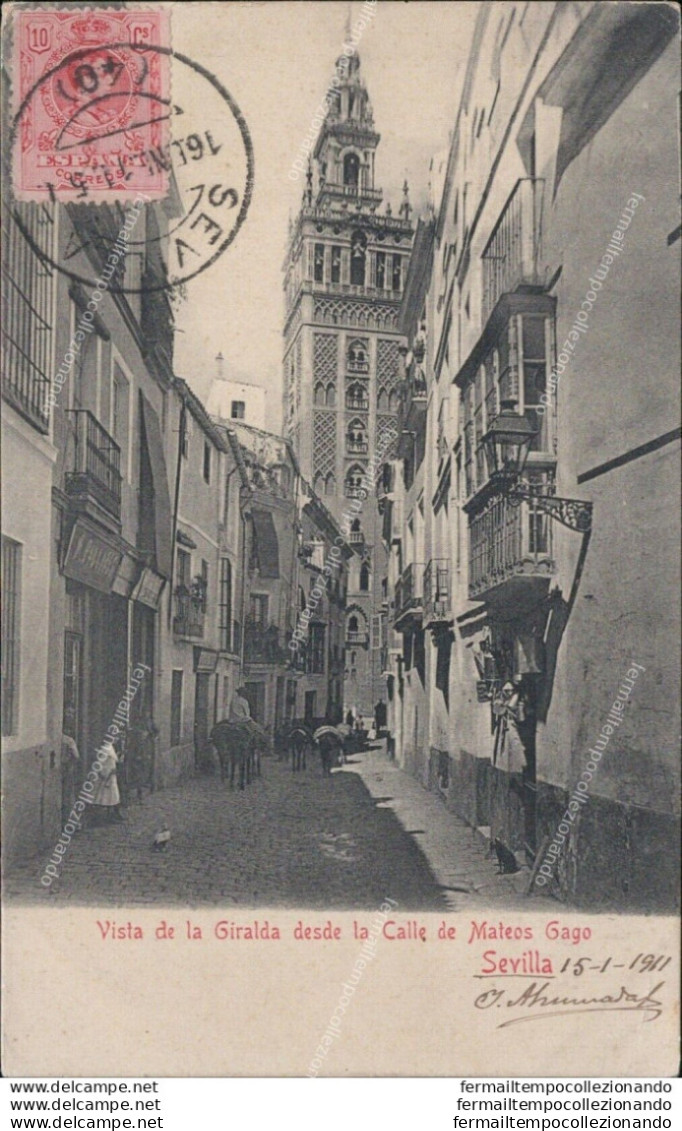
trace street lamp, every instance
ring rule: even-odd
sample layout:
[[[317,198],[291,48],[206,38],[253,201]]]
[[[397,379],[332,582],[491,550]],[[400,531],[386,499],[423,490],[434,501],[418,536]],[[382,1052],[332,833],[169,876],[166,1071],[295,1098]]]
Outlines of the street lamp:
[[[504,401],[500,412],[481,439],[487,457],[491,483],[498,493],[507,498],[512,505],[519,505],[524,501],[533,501],[535,511],[545,513],[570,529],[583,533],[591,531],[593,506],[591,502],[565,498],[545,494],[543,484],[519,484],[527,459],[531,443],[537,432],[527,418],[516,412],[513,401]]]
[[[497,478],[501,484],[508,481],[511,486],[516,482],[523,472],[532,440],[537,432],[525,416],[520,415],[514,410],[514,401],[503,401],[501,412],[493,421],[481,440],[485,450],[492,478]]]

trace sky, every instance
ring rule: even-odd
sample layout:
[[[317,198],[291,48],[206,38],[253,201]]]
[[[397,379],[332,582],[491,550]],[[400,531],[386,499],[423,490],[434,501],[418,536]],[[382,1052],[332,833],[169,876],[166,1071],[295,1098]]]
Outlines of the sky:
[[[278,431],[281,421],[281,360],[283,313],[282,273],[289,217],[297,215],[305,180],[293,181],[288,175],[334,72],[334,60],[342,53],[349,7],[352,25],[361,16],[362,4],[317,0],[273,0],[259,3],[220,2],[172,5],[172,46],[215,74],[239,105],[251,135],[255,159],[255,187],[248,215],[235,240],[218,261],[187,285],[187,299],[176,311],[175,370],[205,402],[216,368],[215,355],[223,353],[227,375],[268,389],[266,427]],[[409,181],[411,202],[417,210],[426,204],[430,157],[448,147],[478,4],[437,0],[379,0],[357,46],[381,141],[377,153],[376,182],[397,212],[404,178]]]

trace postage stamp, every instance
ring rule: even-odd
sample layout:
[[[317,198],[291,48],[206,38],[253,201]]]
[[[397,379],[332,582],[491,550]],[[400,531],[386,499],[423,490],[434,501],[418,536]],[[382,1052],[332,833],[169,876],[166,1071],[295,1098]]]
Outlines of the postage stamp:
[[[130,200],[143,191],[150,200],[166,198],[169,188],[169,172],[165,162],[150,160],[149,156],[167,149],[170,137],[170,12],[158,10],[69,9],[53,10],[45,8],[15,12],[12,56],[15,118],[12,160],[13,191],[18,200],[72,200],[86,191],[90,201]]]

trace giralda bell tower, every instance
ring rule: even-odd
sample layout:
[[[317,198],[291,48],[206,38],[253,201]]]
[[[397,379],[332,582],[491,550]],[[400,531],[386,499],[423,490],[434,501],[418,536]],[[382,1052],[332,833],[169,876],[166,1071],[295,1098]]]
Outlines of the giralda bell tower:
[[[292,225],[285,265],[285,295],[283,415],[285,433],[291,440],[304,475],[341,524],[356,551],[350,574],[346,621],[344,669],[345,708],[370,716],[375,703],[385,694],[381,658],[382,630],[386,611],[382,589],[385,565],[375,483],[376,474],[397,436],[399,397],[399,312],[413,237],[406,183],[398,215],[393,217],[390,206],[382,209],[383,192],[375,186],[375,157],[379,140],[357,53],[338,61],[328,109],[309,164],[300,212]]]

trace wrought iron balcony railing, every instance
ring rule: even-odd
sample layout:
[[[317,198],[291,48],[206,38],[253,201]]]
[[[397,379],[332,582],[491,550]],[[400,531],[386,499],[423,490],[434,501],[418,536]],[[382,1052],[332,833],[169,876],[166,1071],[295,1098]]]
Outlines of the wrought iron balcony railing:
[[[500,296],[514,291],[521,286],[537,287],[543,284],[540,276],[542,221],[542,216],[545,182],[541,179],[523,178],[516,183],[483,253],[483,298],[482,321],[485,325]]]
[[[244,659],[247,664],[277,664],[286,662],[291,654],[283,634],[277,626],[269,622],[254,621],[247,618],[244,627]]]
[[[90,496],[116,518],[120,519],[121,497],[120,449],[116,442],[99,423],[92,413],[87,410],[67,410],[67,416],[73,418],[75,426],[75,441],[73,465],[66,473],[65,484],[67,494],[82,500]]]
[[[205,620],[205,611],[200,605],[189,593],[181,592],[176,592],[174,597],[175,605],[175,614],[173,620],[173,630],[176,635],[198,638],[202,638],[204,634]]]
[[[549,516],[539,510],[535,500],[519,501],[503,496],[495,496],[483,511],[471,519],[469,543],[469,599],[479,599],[517,579],[549,578],[554,568],[552,557],[552,525]]]
[[[423,563],[412,563],[404,570],[395,588],[395,623],[403,622],[408,617],[420,617],[422,610],[423,588],[422,590],[424,569]]]
[[[369,445],[367,440],[355,440],[347,439],[346,447],[349,454],[367,454]]]
[[[346,408],[350,410],[359,411],[369,411],[369,399],[347,395],[345,399]]]
[[[346,643],[349,645],[365,645],[368,640],[368,635],[367,631],[354,631],[346,630]]]
[[[447,623],[452,619],[450,581],[450,567],[447,559],[433,559],[427,564],[424,574],[423,590],[424,624],[428,627]]]

